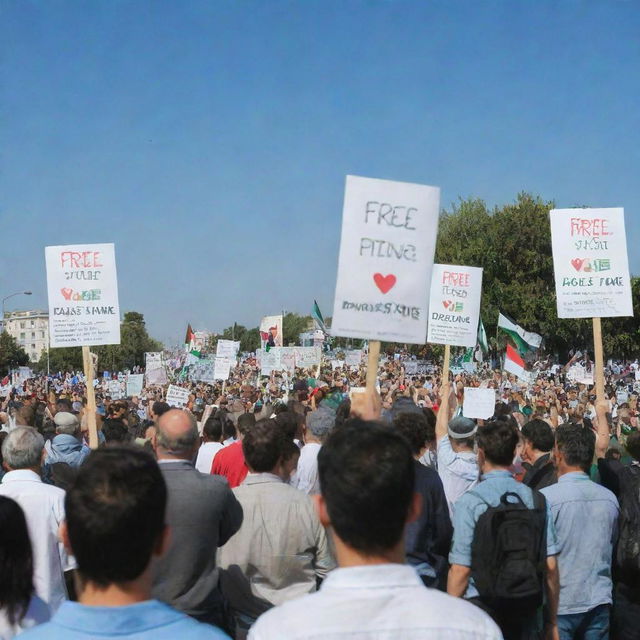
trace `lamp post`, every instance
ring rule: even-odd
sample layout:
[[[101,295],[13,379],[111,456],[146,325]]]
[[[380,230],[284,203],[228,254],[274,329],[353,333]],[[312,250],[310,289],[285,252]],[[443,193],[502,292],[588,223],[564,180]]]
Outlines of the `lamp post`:
[[[11,294],[3,298],[2,299],[2,324],[3,332],[5,329],[5,301],[15,296],[20,295],[32,295],[32,291],[20,291]]]

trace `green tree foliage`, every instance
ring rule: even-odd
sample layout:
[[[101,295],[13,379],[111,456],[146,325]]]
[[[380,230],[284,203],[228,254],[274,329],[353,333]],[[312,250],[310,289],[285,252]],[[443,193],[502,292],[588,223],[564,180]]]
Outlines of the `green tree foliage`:
[[[43,351],[36,367],[39,372],[46,373],[48,364],[50,373],[82,370],[83,366],[82,347],[64,347],[62,348],[53,348],[49,350],[49,361],[47,364],[47,350]]]
[[[25,366],[29,364],[29,357],[22,347],[17,343],[16,339],[4,330],[0,335],[0,373],[4,376],[12,368],[19,366]]]
[[[483,290],[481,312],[487,334],[494,345],[499,311],[509,315],[524,328],[542,334],[546,351],[565,353],[570,347],[592,346],[592,326],[590,320],[569,320],[557,318],[549,214],[554,205],[553,201],[545,201],[526,193],[520,193],[514,203],[488,211],[485,203],[478,199],[463,200],[441,215],[435,258],[437,263],[483,267]],[[605,351],[610,356],[624,357],[640,350],[640,338],[638,324],[633,318],[604,320],[603,326]],[[640,287],[635,279],[633,286],[635,312],[640,304]],[[504,336],[499,339],[499,346],[504,347]]]

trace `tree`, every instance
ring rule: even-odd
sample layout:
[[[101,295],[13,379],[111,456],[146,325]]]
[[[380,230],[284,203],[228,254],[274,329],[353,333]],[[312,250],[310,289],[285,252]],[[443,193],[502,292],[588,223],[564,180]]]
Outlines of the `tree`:
[[[547,351],[565,353],[571,347],[592,347],[592,324],[588,319],[570,320],[557,318],[549,213],[555,203],[521,192],[514,203],[489,211],[483,201],[478,199],[462,200],[449,211],[441,214],[435,260],[440,263],[483,267],[483,289],[481,314],[488,336],[495,336],[499,311],[509,315],[524,329],[542,334]],[[640,348],[637,324],[629,319],[607,319],[603,324],[605,351],[612,356],[624,356]],[[638,311],[640,288],[636,281],[634,285],[634,308]],[[498,346],[504,348],[504,337]]]
[[[19,366],[25,366],[29,364],[29,357],[22,347],[17,343],[16,339],[4,330],[0,335],[0,371],[4,376],[4,373],[8,373],[10,369]]]
[[[47,350],[43,351],[36,366],[37,371],[44,373],[48,370],[52,373],[82,370],[83,366],[82,347],[65,347],[61,348],[49,348],[49,356],[47,359]]]

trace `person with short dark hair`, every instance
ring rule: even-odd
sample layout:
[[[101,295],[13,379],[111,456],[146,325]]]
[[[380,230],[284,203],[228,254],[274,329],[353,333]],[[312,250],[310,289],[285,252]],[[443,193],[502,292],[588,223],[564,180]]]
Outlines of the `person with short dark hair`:
[[[490,613],[499,625],[506,640],[517,640],[541,632],[537,610],[539,603],[511,609],[507,607],[496,610],[476,586],[473,574],[478,570],[473,561],[474,554],[479,552],[482,541],[477,540],[478,523],[485,512],[500,505],[504,500],[532,511],[537,508],[533,491],[513,478],[509,470],[514,458],[519,438],[517,430],[508,420],[496,419],[488,422],[478,430],[477,438],[478,450],[478,461],[482,472],[481,481],[472,490],[465,493],[456,504],[453,523],[454,527],[453,541],[449,557],[450,567],[447,588],[449,594],[471,600]],[[548,625],[554,632],[557,622],[558,572],[556,558],[558,547],[552,518],[547,504],[540,516],[541,539],[547,543],[538,551],[546,560],[546,592],[549,609]],[[543,558],[535,558],[536,566]]]
[[[27,629],[49,620],[50,616],[49,607],[35,593],[33,581],[33,554],[25,517],[21,508],[13,499],[0,495],[0,577],[0,638],[8,639]]]
[[[61,527],[60,534],[66,548],[75,555],[78,565],[78,602],[65,602],[50,621],[24,633],[24,639],[79,640],[119,636],[128,638],[161,640],[178,638],[213,639],[229,638],[223,632],[209,625],[202,624],[160,602],[150,599],[152,561],[165,551],[169,538],[165,517],[167,490],[158,465],[149,454],[139,448],[113,445],[93,451],[80,469],[77,482],[68,492],[65,500],[66,520]]]
[[[526,485],[533,489],[540,490],[557,482],[555,467],[550,459],[555,440],[553,431],[548,423],[540,419],[535,419],[524,424],[521,433],[523,437],[524,444],[521,455],[524,462],[529,464],[522,481]]]
[[[407,441],[386,425],[354,419],[330,433],[318,456],[322,494],[314,498],[321,522],[331,530],[340,567],[328,575],[318,593],[309,595],[275,608],[261,616],[249,634],[250,640],[269,640],[283,638],[298,640],[317,638],[332,640],[349,637],[376,638],[383,640],[402,638],[464,638],[468,640],[497,639],[501,637],[498,628],[486,614],[469,604],[425,587],[413,568],[404,564],[405,556],[403,534],[406,524],[418,515],[421,499],[414,493],[415,461]]]
[[[244,436],[242,443],[245,459],[250,471],[241,485],[232,490],[242,506],[245,517],[239,530],[219,551],[219,566],[224,569],[221,578],[223,592],[228,599],[237,621],[239,633],[244,633],[261,613],[273,606],[316,590],[317,579],[321,579],[335,566],[329,550],[325,531],[315,514],[310,497],[287,484],[288,472],[286,466],[287,444],[291,443],[280,426],[273,420],[260,420]]]
[[[206,421],[202,429],[202,443],[198,450],[195,466],[198,471],[208,474],[210,473],[214,457],[224,446],[222,442],[223,436],[223,421],[217,416],[212,415]]]
[[[214,457],[211,467],[211,474],[215,474],[223,476],[227,479],[230,487],[234,488],[240,485],[246,477],[249,470],[245,462],[243,447],[243,440],[247,433],[253,428],[256,423],[255,414],[245,413],[239,416],[237,420],[237,430],[239,435],[239,439],[220,450]]]
[[[619,513],[618,501],[612,492],[590,480],[588,473],[594,456],[596,437],[592,430],[574,423],[557,427],[553,456],[558,475],[558,482],[541,490],[551,508],[559,543],[560,590],[558,624],[561,640],[569,640],[579,637],[608,638],[612,598],[612,553],[617,534],[617,524]]]

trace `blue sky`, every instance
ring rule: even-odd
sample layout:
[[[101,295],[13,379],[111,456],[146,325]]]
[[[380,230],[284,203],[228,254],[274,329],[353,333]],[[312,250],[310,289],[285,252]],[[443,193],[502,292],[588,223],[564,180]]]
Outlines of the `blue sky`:
[[[640,274],[640,179],[640,4],[636,2],[512,1],[322,1],[0,0],[0,256],[1,296],[26,287],[35,293],[30,299],[12,298],[7,308],[46,307],[44,245],[83,242],[116,242],[121,309],[143,311],[152,336],[178,343],[188,321],[197,329],[219,330],[235,321],[255,327],[261,316],[285,309],[308,313],[314,296],[330,316],[335,283],[344,178],[347,173],[441,186],[444,208],[461,197],[481,197],[490,205],[509,203],[524,189],[562,205],[625,206],[631,271]]]

